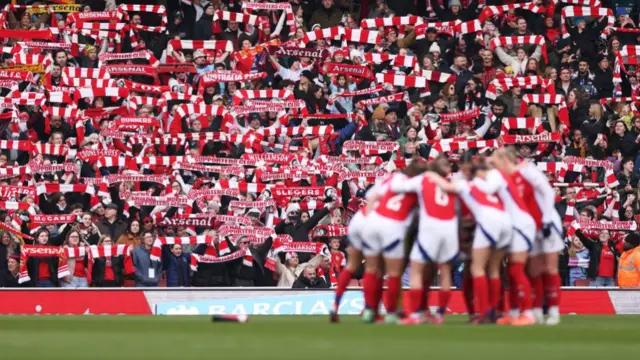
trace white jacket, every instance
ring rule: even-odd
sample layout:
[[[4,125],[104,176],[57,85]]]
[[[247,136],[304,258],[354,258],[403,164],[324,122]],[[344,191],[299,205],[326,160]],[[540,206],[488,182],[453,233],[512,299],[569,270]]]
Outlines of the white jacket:
[[[495,51],[497,55],[501,62],[507,66],[510,66],[516,75],[524,75],[526,71],[527,64],[530,58],[525,56],[525,57],[522,61],[518,60],[517,56],[513,56],[508,54],[503,48],[498,46]],[[538,44],[533,54],[529,57],[539,61],[540,61],[541,55],[541,48]]]

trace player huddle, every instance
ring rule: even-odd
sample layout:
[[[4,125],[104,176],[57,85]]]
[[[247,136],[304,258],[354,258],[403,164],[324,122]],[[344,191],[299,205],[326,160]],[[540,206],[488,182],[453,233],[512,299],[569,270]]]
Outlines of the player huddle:
[[[348,231],[349,242],[347,267],[339,275],[332,321],[338,321],[337,310],[346,287],[364,257],[365,265],[363,284],[365,308],[362,315],[366,322],[376,321],[383,292],[383,275],[388,279],[384,302],[387,313],[384,322],[408,324],[443,323],[450,296],[452,263],[458,259],[465,261],[463,291],[468,311],[473,322],[520,326],[542,323],[553,326],[559,323],[560,278],[558,274],[558,253],[564,248],[562,222],[554,206],[554,192],[545,175],[530,162],[517,163],[515,152],[504,147],[487,158],[464,155],[457,172],[452,174],[448,158],[440,157],[428,163],[415,158],[403,171],[391,174],[371,187],[366,195],[367,205],[352,218]],[[406,266],[405,245],[411,245],[409,256],[410,291],[403,298],[404,319],[399,317],[398,300],[402,290],[401,278]],[[428,312],[428,292],[434,275],[439,268],[440,288],[438,295],[438,310],[434,315]],[[502,309],[504,291],[500,272],[506,256],[509,285],[508,302],[510,309]],[[546,300],[548,315],[545,320],[542,308]],[[419,218],[416,227],[414,217]]]

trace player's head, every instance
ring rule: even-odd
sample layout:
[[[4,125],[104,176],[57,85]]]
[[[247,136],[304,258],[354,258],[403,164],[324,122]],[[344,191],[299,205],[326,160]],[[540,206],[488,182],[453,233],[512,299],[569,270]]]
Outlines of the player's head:
[[[426,171],[428,167],[427,168],[427,163],[420,158],[416,157],[414,157],[412,161],[410,163],[402,172],[403,173],[409,177],[413,177],[418,175]]]
[[[517,161],[517,156],[514,148],[510,147],[505,147],[495,151],[492,156],[492,160],[491,162],[493,166],[502,171],[506,171],[507,169],[511,168],[516,165]]]
[[[429,165],[429,170],[434,172],[443,177],[447,177],[451,172],[451,165],[447,157],[441,154],[432,161]]]
[[[480,156],[473,162],[471,171],[472,175],[472,177],[479,177],[483,178],[486,174],[486,172],[490,169],[488,164],[484,156]]]
[[[459,163],[459,169],[465,178],[470,179],[472,176],[472,171],[474,160],[473,156],[470,152],[466,151],[461,157]]]

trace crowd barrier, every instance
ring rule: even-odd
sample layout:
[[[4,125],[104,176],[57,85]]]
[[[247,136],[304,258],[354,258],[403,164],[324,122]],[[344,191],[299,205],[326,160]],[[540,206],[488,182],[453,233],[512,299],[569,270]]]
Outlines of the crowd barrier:
[[[333,292],[328,290],[300,290],[273,288],[193,288],[157,289],[126,288],[122,289],[54,289],[50,290],[32,289],[0,289],[0,315],[16,314],[103,315],[202,315],[225,314],[269,315],[327,315],[331,308],[334,296]],[[625,290],[614,288],[599,289],[589,288],[568,288],[563,291],[561,299],[561,310],[563,314],[640,314],[640,290]],[[347,291],[344,297],[339,312],[345,315],[361,313],[364,303],[361,291],[354,290]],[[461,291],[454,291],[449,305],[448,314],[464,314],[466,310]],[[434,291],[430,297],[430,306],[434,307],[437,296]]]

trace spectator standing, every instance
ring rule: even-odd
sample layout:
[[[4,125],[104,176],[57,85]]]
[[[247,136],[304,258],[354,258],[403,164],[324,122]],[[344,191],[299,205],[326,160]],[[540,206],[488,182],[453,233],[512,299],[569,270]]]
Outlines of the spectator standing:
[[[282,287],[291,288],[294,283],[305,268],[309,267],[313,269],[314,277],[315,275],[315,268],[319,266],[323,259],[323,255],[319,254],[315,256],[307,263],[300,264],[298,255],[294,252],[288,252],[285,256],[285,265],[282,264],[279,257],[276,266],[276,271],[279,277],[278,287]]]
[[[190,286],[189,277],[190,279],[189,272],[190,255],[184,252],[182,246],[178,244],[174,244],[170,246],[170,251],[163,260],[163,264],[166,272],[167,287],[186,287]]]
[[[321,28],[327,28],[339,25],[342,20],[343,15],[339,8],[336,7],[333,0],[322,0],[322,6],[317,9],[312,13],[311,18],[309,22],[312,26],[316,24],[319,24]]]
[[[613,247],[614,245],[610,238],[609,230],[601,230],[598,235],[598,241],[592,240],[585,236],[581,230],[577,230],[576,234],[584,245],[589,250],[590,256],[589,266],[587,270],[587,277],[590,281],[590,286],[615,286],[615,273],[617,266]]]
[[[122,244],[129,245],[133,251],[133,249],[140,245],[141,241],[140,236],[141,232],[141,228],[139,220],[132,220],[126,232],[118,238],[117,244]]]
[[[70,274],[62,279],[61,287],[66,288],[84,288],[88,287],[87,274],[87,255],[74,257],[68,257],[67,262]],[[68,233],[63,246],[65,248],[74,248],[76,249],[82,246],[87,246],[88,244],[82,240],[82,236],[78,230],[74,229]]]
[[[124,284],[125,270],[125,258],[124,254],[119,256],[112,256],[108,258],[104,257],[93,258],[89,271],[91,275],[91,284],[96,287],[119,287]],[[109,246],[114,244],[111,237],[107,235],[103,235],[99,241],[99,246]]]
[[[4,273],[0,274],[0,280],[4,281],[4,283],[0,285],[0,287],[19,287],[18,278],[19,274],[20,262],[20,257],[17,255],[11,255],[7,260],[7,268]]]
[[[142,244],[134,249],[132,254],[135,273],[135,287],[157,287],[161,277],[162,265],[160,261],[155,261],[150,259],[150,252],[155,240],[155,235],[149,232],[144,232]]]
[[[32,286],[42,288],[59,287],[58,273],[59,259],[57,256],[47,257],[34,257],[36,256],[27,258],[27,263],[26,265]],[[42,228],[35,233],[36,245],[43,246],[47,246],[48,244],[50,233],[48,229]]]
[[[618,268],[618,285],[622,288],[640,288],[640,235],[631,232],[625,239],[623,245],[623,252],[620,256]]]
[[[569,281],[570,286],[576,286],[575,284],[576,280],[587,280],[587,269],[589,268],[590,256],[589,250],[584,245],[578,236],[574,236],[567,250],[568,254],[568,259]]]
[[[126,232],[127,228],[127,223],[123,221],[118,218],[118,206],[114,203],[109,203],[106,207],[105,211],[105,215],[103,219],[97,223],[97,227],[102,235],[109,235],[111,239],[118,239]]]
[[[93,216],[89,213],[83,213],[81,219],[80,224],[78,224],[77,229],[82,237],[82,241],[87,243],[89,245],[97,245],[100,239],[101,235],[100,231],[96,225],[93,221]]]

